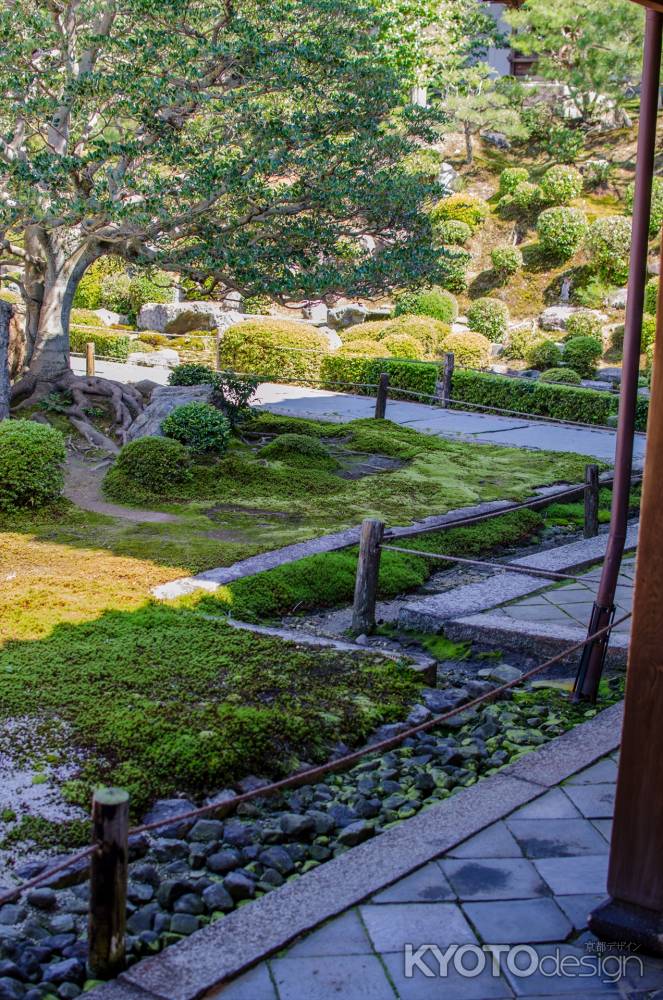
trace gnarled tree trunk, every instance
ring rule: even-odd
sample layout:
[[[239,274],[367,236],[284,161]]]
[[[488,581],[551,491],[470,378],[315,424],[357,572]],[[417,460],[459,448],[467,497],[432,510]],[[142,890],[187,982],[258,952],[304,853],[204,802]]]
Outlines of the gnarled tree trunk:
[[[10,407],[9,351],[9,329],[13,311],[12,306],[0,300],[0,420],[9,417]]]

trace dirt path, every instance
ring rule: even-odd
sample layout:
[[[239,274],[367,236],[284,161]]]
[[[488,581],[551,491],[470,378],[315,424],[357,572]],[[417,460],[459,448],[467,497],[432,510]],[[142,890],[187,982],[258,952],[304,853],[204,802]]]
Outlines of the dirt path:
[[[101,488],[101,484],[108,467],[108,461],[88,461],[69,453],[65,470],[65,480],[64,495],[82,509],[139,523],[177,523],[180,519],[176,516],[168,513],[139,509],[109,502],[104,499]]]

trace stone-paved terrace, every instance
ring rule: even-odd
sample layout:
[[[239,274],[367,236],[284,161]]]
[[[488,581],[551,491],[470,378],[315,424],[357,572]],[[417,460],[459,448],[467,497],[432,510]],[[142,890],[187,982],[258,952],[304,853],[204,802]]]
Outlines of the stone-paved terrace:
[[[491,1000],[495,998],[538,998],[564,996],[569,1000],[584,998],[663,998],[663,962],[625,951],[608,953],[586,928],[587,913],[604,897],[616,774],[616,755],[610,754],[474,835],[457,846],[300,939],[286,951],[262,963],[228,985],[207,994],[208,1000],[396,1000]],[[463,976],[450,960],[446,977],[438,974],[439,964],[433,952],[424,953],[412,976],[405,975],[405,947],[435,944],[443,953],[451,945],[472,945],[461,960],[467,970],[476,970],[478,945],[529,945],[509,960],[503,955],[497,971],[488,960],[479,975]],[[566,956],[567,976],[554,974],[554,958]],[[537,956],[543,960],[531,975],[519,975]]]

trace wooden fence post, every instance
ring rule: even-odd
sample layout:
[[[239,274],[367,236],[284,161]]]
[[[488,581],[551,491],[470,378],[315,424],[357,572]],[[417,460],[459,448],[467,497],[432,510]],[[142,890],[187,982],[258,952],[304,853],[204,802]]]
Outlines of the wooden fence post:
[[[355,634],[370,633],[375,629],[375,611],[381,550],[380,548],[384,533],[384,523],[376,519],[365,519],[361,525],[360,544],[356,578],[352,622],[352,630]]]
[[[381,373],[379,377],[379,381],[376,399],[375,412],[375,419],[384,419],[385,417],[389,383],[389,377],[387,373]]]
[[[451,352],[445,352],[443,356],[443,364],[441,390],[440,405],[445,408],[449,406],[452,395],[452,380],[455,364],[454,354]]]
[[[94,342],[86,342],[86,377],[94,377],[95,373],[95,346]]]
[[[94,978],[108,979],[117,976],[125,967],[125,951],[126,900],[128,871],[128,838],[129,794],[120,788],[101,788],[94,792],[92,810],[92,832],[95,849],[91,856],[88,931],[89,948],[88,963],[90,973]]]
[[[588,464],[585,469],[584,512],[584,537],[587,538],[595,537],[598,533],[599,529],[599,522],[598,518],[599,510],[599,472],[597,464]]]

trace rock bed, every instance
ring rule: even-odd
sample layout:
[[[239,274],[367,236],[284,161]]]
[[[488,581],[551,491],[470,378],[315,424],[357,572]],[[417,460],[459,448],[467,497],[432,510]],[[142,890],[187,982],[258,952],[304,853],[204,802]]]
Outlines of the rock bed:
[[[142,857],[130,864],[128,895],[128,955],[131,962],[158,951],[242,905],[342,853],[492,773],[529,750],[557,736],[584,715],[560,712],[544,692],[533,692],[525,703],[507,699],[458,716],[443,728],[404,739],[402,746],[383,754],[369,755],[346,774],[333,774],[317,784],[302,787],[277,797],[243,803],[234,816],[221,820],[207,817],[183,824],[173,823],[143,846]],[[65,888],[38,888],[28,892],[23,900],[0,907],[0,1000],[72,999],[92,985],[85,966],[88,883]],[[454,687],[423,689],[422,702],[413,708],[406,722],[380,727],[371,742],[387,738],[519,675],[517,668],[503,664],[479,671],[485,676]],[[185,811],[193,805],[183,798],[158,802],[145,820],[164,819]],[[242,791],[260,787],[262,780],[251,776],[239,785]],[[226,789],[213,798],[220,803],[234,793]],[[349,748],[338,746],[338,756]]]

